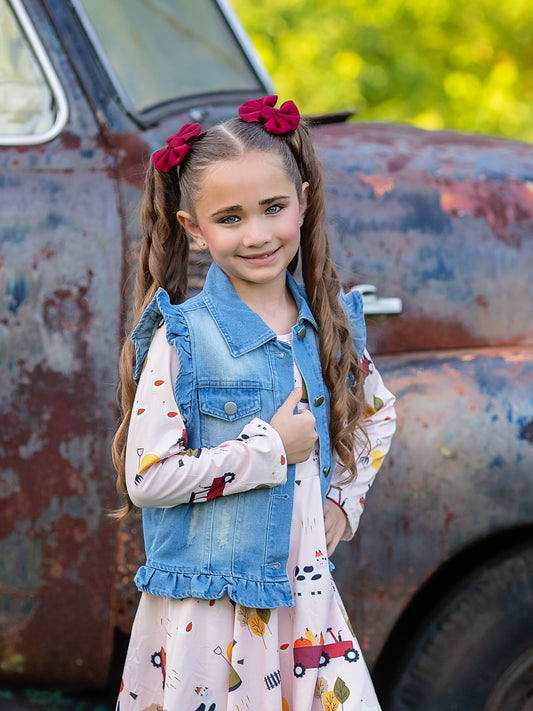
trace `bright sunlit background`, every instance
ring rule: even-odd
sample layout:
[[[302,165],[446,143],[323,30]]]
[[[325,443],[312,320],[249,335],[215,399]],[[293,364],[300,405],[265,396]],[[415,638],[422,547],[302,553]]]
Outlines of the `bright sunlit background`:
[[[312,114],[355,108],[359,120],[404,121],[429,129],[445,128],[504,136],[533,141],[533,0],[231,0],[235,9],[272,77],[281,100],[295,99],[303,113]]]

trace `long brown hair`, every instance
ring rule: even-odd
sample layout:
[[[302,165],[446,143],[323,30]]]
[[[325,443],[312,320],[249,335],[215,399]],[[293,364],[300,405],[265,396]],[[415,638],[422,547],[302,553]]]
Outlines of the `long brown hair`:
[[[192,147],[185,160],[167,173],[157,171],[151,161],[146,174],[144,197],[141,210],[142,241],[134,288],[133,321],[134,326],[159,287],[163,287],[169,294],[172,303],[181,303],[187,297],[187,276],[189,249],[189,238],[177,220],[176,213],[181,207],[195,217],[195,204],[205,170],[216,161],[235,159],[252,150],[279,154],[300,198],[303,182],[308,182],[307,208],[301,231],[300,257],[304,285],[311,310],[319,326],[319,350],[324,380],[331,394],[329,430],[334,456],[346,471],[345,482],[352,481],[357,471],[353,445],[367,441],[363,424],[365,405],[361,364],[353,345],[349,320],[339,302],[340,284],[332,257],[326,230],[325,199],[321,168],[307,125],[302,121],[297,130],[281,136],[269,134],[259,123],[248,123],[236,118],[208,129]],[[126,490],[125,471],[125,453],[127,434],[135,393],[135,386],[132,375],[135,358],[134,346],[128,337],[123,347],[120,360],[119,402],[122,418],[113,442],[113,459],[118,475],[118,488],[127,502],[119,514],[124,515],[133,507]],[[298,265],[298,254],[288,267],[293,275]]]

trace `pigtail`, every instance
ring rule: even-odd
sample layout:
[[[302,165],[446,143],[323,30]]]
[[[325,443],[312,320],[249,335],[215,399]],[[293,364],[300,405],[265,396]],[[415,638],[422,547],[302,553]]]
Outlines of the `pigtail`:
[[[367,445],[368,441],[363,423],[366,407],[363,389],[363,375],[361,363],[353,344],[349,320],[339,301],[341,287],[330,248],[325,225],[326,208],[321,166],[314,149],[308,128],[303,123],[288,139],[291,150],[296,159],[303,180],[309,183],[306,215],[301,230],[301,246],[302,274],[310,307],[320,327],[319,336],[319,349],[324,379],[331,395],[330,416],[330,438],[336,460],[343,466],[347,473],[345,484],[357,476],[357,466],[354,454],[354,444]]]
[[[151,160],[145,177],[145,192],[140,214],[142,239],[134,286],[133,301],[133,321],[134,327],[160,286],[169,293],[171,303],[180,303],[186,299],[189,250],[189,241],[176,216],[180,206],[180,190],[177,169],[164,173],[156,170]],[[117,475],[117,489],[125,500],[124,506],[115,513],[116,518],[122,518],[131,510],[132,505],[127,492],[125,476],[125,456],[127,436],[136,389],[133,377],[135,361],[135,349],[129,333],[124,343],[119,362],[119,383],[117,395],[121,416],[121,420],[112,443],[112,456]]]

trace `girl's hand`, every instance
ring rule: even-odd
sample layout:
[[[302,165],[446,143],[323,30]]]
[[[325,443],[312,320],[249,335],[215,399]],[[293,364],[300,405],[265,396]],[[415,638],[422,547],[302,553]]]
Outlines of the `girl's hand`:
[[[280,436],[284,446],[288,464],[294,464],[306,461],[313,450],[317,439],[317,434],[315,428],[316,421],[314,416],[308,409],[294,415],[294,411],[300,401],[302,393],[301,388],[295,388],[273,416],[270,423]]]
[[[324,517],[326,540],[328,557],[332,555],[338,544],[345,530],[347,518],[342,509],[334,502],[326,498],[324,505]]]

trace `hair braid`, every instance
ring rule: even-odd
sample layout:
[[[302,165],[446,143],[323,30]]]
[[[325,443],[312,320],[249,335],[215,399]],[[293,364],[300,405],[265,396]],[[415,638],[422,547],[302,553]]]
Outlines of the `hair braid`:
[[[172,303],[180,303],[186,298],[189,249],[188,237],[176,218],[180,203],[180,191],[177,171],[162,173],[156,170],[150,162],[145,181],[145,192],[140,215],[142,240],[135,280],[133,299],[133,325],[135,326],[160,286],[168,292]],[[113,440],[112,452],[113,462],[118,474],[117,487],[125,499],[125,505],[116,513],[117,517],[123,517],[133,508],[127,492],[125,477],[125,455],[127,435],[136,388],[133,378],[133,369],[135,362],[135,347],[129,336],[124,342],[119,363],[119,374],[118,399],[122,419]]]
[[[309,183],[307,207],[301,235],[302,274],[311,309],[319,325],[319,349],[324,379],[330,392],[330,438],[335,457],[348,473],[345,481],[351,481],[358,473],[353,449],[356,442],[367,443],[363,422],[366,407],[363,390],[363,375],[361,365],[353,344],[349,320],[339,301],[341,287],[331,252],[325,226],[326,208],[321,166],[315,152],[307,127],[303,124],[293,136],[291,145],[303,179]]]

